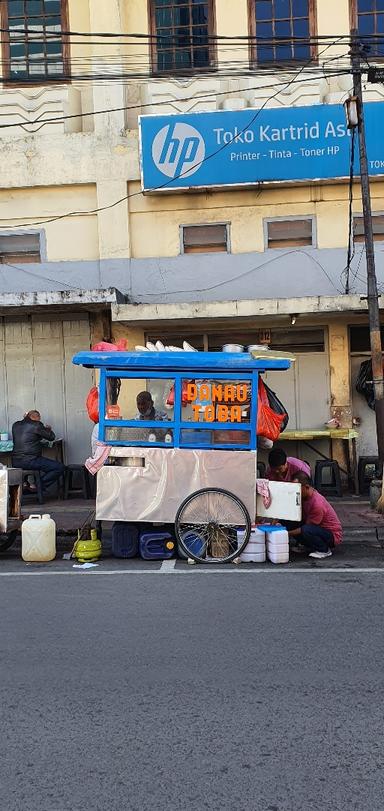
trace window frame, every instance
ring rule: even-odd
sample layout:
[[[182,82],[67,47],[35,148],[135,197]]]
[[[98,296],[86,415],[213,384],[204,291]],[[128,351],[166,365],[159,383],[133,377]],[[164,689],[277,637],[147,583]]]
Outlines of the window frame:
[[[151,69],[152,75],[157,76],[171,76],[175,77],[192,75],[215,71],[217,68],[217,47],[215,39],[210,39],[208,43],[209,55],[209,64],[200,68],[195,67],[178,69],[173,68],[169,70],[160,70],[157,66],[157,59],[158,55],[157,51],[156,42],[157,35],[154,4],[154,0],[147,0],[148,12],[148,18],[150,38],[150,48],[149,46]],[[216,5],[215,0],[206,0],[208,8],[208,38],[216,37]]]
[[[261,68],[264,66],[282,65],[287,66],[287,70],[291,66],[306,64],[307,60],[292,59],[284,61],[271,60],[270,62],[264,62],[258,63],[257,58],[257,49],[255,41],[257,28],[256,17],[255,0],[247,0],[248,6],[248,24],[250,41],[249,42],[249,60],[251,69],[257,67]],[[317,36],[317,0],[308,0],[309,4],[309,26],[310,32],[309,36],[312,38]],[[318,45],[313,42],[310,46],[311,61],[316,65],[318,61]]]
[[[310,221],[312,224],[312,240],[311,244],[305,245],[300,247],[317,248],[317,238],[316,215],[310,214],[308,215],[296,215],[281,217],[267,217],[263,219],[264,245],[264,250],[288,250],[294,246],[287,244],[287,246],[275,247],[269,246],[268,229],[268,224],[274,222]]]
[[[61,4],[61,31],[63,62],[63,76],[58,75],[50,77],[44,76],[29,78],[23,77],[19,79],[10,77],[10,44],[9,27],[8,0],[1,3],[0,14],[1,27],[8,33],[4,33],[2,44],[2,55],[4,68],[3,72],[2,81],[3,86],[14,87],[21,87],[36,86],[58,84],[69,84],[71,81],[70,38],[65,33],[69,31],[69,0],[60,0]]]
[[[364,221],[364,217],[363,213],[355,212],[353,215],[353,244],[365,244]],[[374,227],[374,223],[375,219],[380,217],[384,219],[384,211],[372,211],[372,219],[373,241],[379,243],[384,242],[384,232],[382,232],[382,238],[378,238],[378,234],[375,234]],[[355,220],[360,220],[363,226],[363,233],[357,235],[357,240],[355,237]]]
[[[351,31],[356,30],[358,31],[358,13],[357,0],[349,0],[350,23],[350,27]],[[382,55],[370,54],[371,58],[376,62],[376,61],[380,62],[384,61],[384,52]],[[373,12],[367,12],[368,14]]]
[[[222,221],[220,222],[210,222],[188,223],[184,223],[179,226],[180,252],[183,255],[190,255],[197,254],[202,255],[214,253],[222,253],[231,254],[230,227],[230,222],[226,221]],[[209,250],[195,251],[185,251],[184,238],[184,229],[189,228],[207,227],[208,226],[222,226],[225,228],[226,236],[226,250],[222,251],[213,251]]]
[[[14,237],[16,238],[22,236],[37,236],[39,241],[39,247],[40,259],[35,261],[37,265],[47,261],[47,255],[46,234],[44,230],[28,229],[20,229],[14,230],[4,229],[0,229],[0,240],[4,237]],[[0,264],[8,265],[8,262],[2,262],[0,258]],[[17,265],[23,264],[22,260],[18,260]],[[26,255],[32,255],[25,251]],[[10,266],[14,263],[10,260]],[[0,256],[2,256],[1,249],[0,251]]]

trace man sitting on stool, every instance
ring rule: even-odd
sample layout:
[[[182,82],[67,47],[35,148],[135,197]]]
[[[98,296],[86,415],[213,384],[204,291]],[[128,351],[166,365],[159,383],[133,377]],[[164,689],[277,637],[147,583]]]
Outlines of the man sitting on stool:
[[[41,421],[41,417],[39,411],[32,410],[27,413],[23,419],[14,423],[12,429],[13,441],[14,445],[12,459],[12,463],[14,467],[39,471],[43,490],[47,489],[51,485],[58,480],[65,470],[64,465],[60,462],[49,459],[42,456],[42,440],[52,441],[55,439],[55,435],[50,426],[45,426]]]
[[[307,550],[312,558],[321,559],[331,556],[334,546],[342,543],[342,527],[336,512],[326,499],[313,487],[310,477],[303,472],[299,472],[292,480],[301,484],[302,500],[302,525],[298,528],[289,530],[289,536],[293,538]]]

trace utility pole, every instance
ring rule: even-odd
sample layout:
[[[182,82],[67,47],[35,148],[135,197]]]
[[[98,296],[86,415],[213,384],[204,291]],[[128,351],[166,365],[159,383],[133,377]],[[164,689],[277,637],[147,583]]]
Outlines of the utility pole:
[[[361,71],[361,44],[358,38],[358,33],[356,29],[352,31],[352,46],[351,50],[352,62],[354,95],[356,99],[357,108],[360,162],[360,174],[364,224],[367,274],[367,293],[370,339],[375,406],[378,453],[380,462],[384,464],[384,391],[383,362],[380,323],[379,302],[376,274],[370,189],[366,143]]]

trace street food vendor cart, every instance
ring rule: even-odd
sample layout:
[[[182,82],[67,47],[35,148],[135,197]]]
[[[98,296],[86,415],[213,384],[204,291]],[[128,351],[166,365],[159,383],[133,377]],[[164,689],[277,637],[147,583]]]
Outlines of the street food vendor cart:
[[[297,519],[301,517],[300,485],[271,482],[272,504],[268,509],[257,495],[257,419],[259,374],[268,370],[287,370],[291,364],[287,358],[254,358],[252,353],[149,351],[123,352],[90,352],[77,353],[72,362],[99,371],[99,440],[109,447],[108,462],[97,473],[96,519],[102,521],[174,524],[177,539],[183,553],[197,561],[212,562],[229,561],[238,556],[249,540],[251,525],[257,516]],[[150,417],[137,411],[137,395],[144,391],[151,393],[153,407]]]

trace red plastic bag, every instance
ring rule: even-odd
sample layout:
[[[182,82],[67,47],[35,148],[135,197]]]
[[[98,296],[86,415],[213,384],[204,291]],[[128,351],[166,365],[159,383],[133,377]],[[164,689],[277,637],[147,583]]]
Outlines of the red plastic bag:
[[[257,428],[257,435],[265,437],[269,439],[273,442],[277,440],[281,432],[283,424],[287,417],[287,413],[276,413],[270,406],[267,391],[264,383],[259,376],[258,391],[258,405]]]
[[[126,351],[127,347],[127,339],[120,339],[116,344],[110,343],[103,341],[99,342],[92,347],[92,351],[109,351],[107,352],[116,351]]]
[[[183,380],[182,385],[182,389],[181,402],[184,407],[188,405],[188,401],[187,390],[188,382]],[[166,401],[166,405],[171,407],[174,406],[174,386],[172,386]]]
[[[99,395],[97,387],[92,387],[89,392],[86,401],[86,406],[89,417],[95,424],[99,422]]]

